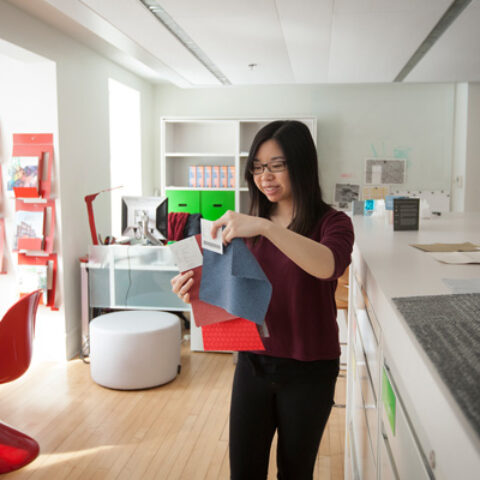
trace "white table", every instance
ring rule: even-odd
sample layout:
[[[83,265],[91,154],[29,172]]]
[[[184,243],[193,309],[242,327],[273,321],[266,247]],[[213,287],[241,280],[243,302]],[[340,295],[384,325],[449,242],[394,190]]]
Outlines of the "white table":
[[[133,246],[111,245],[109,246],[89,246],[88,263],[81,263],[82,287],[82,351],[84,355],[88,355],[88,337],[89,323],[92,318],[94,309],[103,310],[159,310],[184,313],[188,312],[191,316],[191,350],[203,350],[203,345],[200,329],[194,326],[193,318],[190,305],[183,303],[171,290],[170,281],[178,272],[169,248],[162,246]]]

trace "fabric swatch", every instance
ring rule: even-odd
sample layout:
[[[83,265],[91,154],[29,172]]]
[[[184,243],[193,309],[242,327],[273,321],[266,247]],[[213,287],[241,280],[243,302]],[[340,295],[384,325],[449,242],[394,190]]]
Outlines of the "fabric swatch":
[[[199,299],[199,293],[202,275],[203,265],[192,269],[193,273],[194,282],[190,292],[190,299],[194,321],[197,326],[201,327],[204,346],[204,350],[209,351],[222,351],[265,350],[256,324],[248,320],[233,315],[222,308],[205,302]],[[200,235],[196,235],[195,238],[202,251]]]
[[[199,294],[202,271],[202,266],[192,269],[193,273],[194,282],[190,292],[190,300],[192,308],[193,316],[196,326],[201,327],[215,323],[238,318],[238,317],[229,313],[222,308],[207,303],[199,299]]]
[[[476,293],[460,294],[404,297],[392,299],[410,329],[426,355],[432,363],[436,371],[458,404],[458,410],[462,412],[473,430],[480,436],[480,381],[480,321],[480,294]]]
[[[263,324],[272,294],[272,286],[255,258],[242,239],[236,237],[224,250],[223,256],[207,250],[203,251],[203,264],[199,295],[200,300],[222,308],[233,315],[249,320],[258,324]]]
[[[248,320],[241,318],[237,318],[232,320],[222,322],[203,326],[202,331],[204,350],[209,351],[219,351],[223,350],[242,351],[248,350],[263,351],[265,348],[260,338],[256,324]]]
[[[447,278],[442,279],[443,283],[447,285],[447,286],[452,292],[456,294],[467,293],[480,293],[480,278],[451,279]]]

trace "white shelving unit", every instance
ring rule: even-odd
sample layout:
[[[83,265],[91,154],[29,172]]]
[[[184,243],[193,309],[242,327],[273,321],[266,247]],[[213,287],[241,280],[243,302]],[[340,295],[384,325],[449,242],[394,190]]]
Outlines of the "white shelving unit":
[[[248,190],[243,176],[250,146],[256,133],[266,124],[279,118],[216,118],[184,117],[163,117],[161,121],[161,141],[160,150],[161,154],[160,183],[161,193],[165,195],[168,190],[233,191],[235,198],[235,210],[243,212],[248,211]],[[201,165],[226,165],[235,166],[235,188],[193,188],[188,186],[188,176],[189,166],[198,166]],[[312,117],[297,116],[287,118],[301,121],[307,125],[316,141],[316,118]]]

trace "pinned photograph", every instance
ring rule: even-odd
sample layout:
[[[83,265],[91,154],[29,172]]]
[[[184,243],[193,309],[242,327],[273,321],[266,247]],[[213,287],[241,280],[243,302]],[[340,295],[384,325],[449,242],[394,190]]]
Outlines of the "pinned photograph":
[[[404,159],[366,159],[365,168],[365,184],[371,185],[392,184],[401,184],[405,183],[406,167],[406,163]]]
[[[334,200],[337,204],[339,208],[345,209],[349,208],[352,202],[359,199],[360,191],[360,186],[353,184],[335,184],[335,193]]]

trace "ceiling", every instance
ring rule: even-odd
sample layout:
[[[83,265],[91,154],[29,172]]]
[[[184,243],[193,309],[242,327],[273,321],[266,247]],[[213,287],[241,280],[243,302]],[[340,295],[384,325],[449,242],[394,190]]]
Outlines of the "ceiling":
[[[198,87],[232,85],[289,84],[376,83],[399,81],[398,76],[405,66],[410,66],[401,80],[408,82],[480,81],[480,0],[181,0],[7,0],[15,5],[61,30],[128,69],[154,82],[169,82],[181,87]],[[194,53],[162,24],[145,4],[159,4],[171,21],[185,33],[194,46]],[[457,7],[460,14],[448,25]]]

